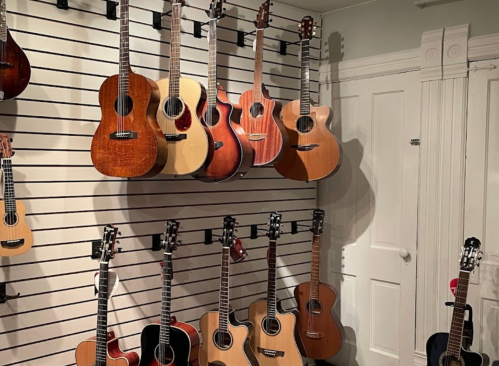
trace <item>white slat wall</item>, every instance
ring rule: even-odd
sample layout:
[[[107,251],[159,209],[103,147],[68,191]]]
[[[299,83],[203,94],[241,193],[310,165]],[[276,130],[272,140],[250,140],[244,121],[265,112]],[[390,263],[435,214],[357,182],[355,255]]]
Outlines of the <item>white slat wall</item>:
[[[240,223],[239,235],[251,255],[247,260],[231,267],[231,302],[240,319],[246,319],[249,304],[266,293],[266,239],[249,240],[250,224],[265,224],[270,210],[283,212],[286,232],[279,244],[279,297],[289,299],[296,284],[307,280],[310,267],[310,235],[304,227],[296,236],[289,234],[291,220],[307,223],[316,204],[316,186],[282,179],[272,168],[254,169],[241,181],[220,185],[203,184],[188,177],[159,176],[152,179],[121,180],[102,176],[92,166],[89,151],[92,136],[100,119],[98,89],[107,76],[118,73],[119,22],[105,19],[106,2],[98,0],[69,0],[70,8],[67,12],[56,8],[56,0],[7,0],[8,22],[14,38],[25,50],[32,64],[32,83],[17,101],[0,103],[0,130],[12,135],[17,153],[13,160],[17,196],[27,207],[27,220],[34,233],[34,248],[22,257],[0,258],[0,282],[6,282],[8,294],[21,293],[21,298],[0,305],[0,365],[41,365],[60,366],[75,365],[74,349],[78,343],[94,334],[96,306],[92,281],[99,264],[90,258],[91,240],[100,239],[103,225],[114,222],[121,230],[123,251],[110,264],[123,281],[110,304],[109,324],[121,337],[122,349],[140,351],[140,332],[145,325],[158,319],[160,311],[160,252],[151,252],[151,235],[163,232],[165,220],[172,218],[180,220],[183,227],[183,244],[175,255],[175,272],[173,309],[177,317],[198,327],[198,318],[218,303],[220,244],[204,245],[204,229],[221,227],[221,219],[228,214],[235,215]],[[251,32],[261,0],[232,0],[226,4],[227,16],[219,22],[219,81],[229,92],[230,100],[237,102],[240,94],[252,86],[254,53],[251,46],[255,36],[247,36],[245,48],[236,47],[236,29]],[[297,41],[297,24],[306,13],[275,3],[272,26],[266,31],[264,78],[272,96],[284,103],[299,97],[299,45],[289,45],[287,57],[279,54],[279,40]],[[135,71],[155,80],[168,76],[170,17],[164,17],[161,32],[152,28],[152,11],[169,12],[171,5],[163,0],[131,0],[131,61]],[[207,71],[207,39],[193,38],[193,20],[205,21],[209,0],[191,0],[183,10],[182,73],[205,84]],[[317,101],[320,39],[312,41],[312,97]],[[285,306],[295,306],[288,299]]]

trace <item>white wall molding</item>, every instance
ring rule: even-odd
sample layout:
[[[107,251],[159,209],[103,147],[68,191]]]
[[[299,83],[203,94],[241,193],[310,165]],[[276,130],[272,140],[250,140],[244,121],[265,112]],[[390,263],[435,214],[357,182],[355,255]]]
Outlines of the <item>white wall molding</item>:
[[[446,28],[443,43],[443,79],[463,78],[468,76],[468,50],[469,28],[469,24],[448,28]]]
[[[422,43],[420,51],[421,56],[420,60],[421,76],[422,81],[438,80],[442,78],[443,72],[442,68],[444,29],[440,29],[423,33],[422,38]]]
[[[475,61],[487,60],[491,59],[495,59],[499,58],[499,34],[492,34],[483,36],[473,37],[469,39],[469,45],[468,58],[470,62]]]

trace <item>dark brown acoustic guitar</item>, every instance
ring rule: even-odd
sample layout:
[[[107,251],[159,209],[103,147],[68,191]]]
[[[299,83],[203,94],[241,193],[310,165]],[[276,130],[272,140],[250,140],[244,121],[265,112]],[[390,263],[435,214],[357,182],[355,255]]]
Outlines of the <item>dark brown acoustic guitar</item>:
[[[241,110],[233,106],[229,101],[225,92],[221,86],[217,86],[217,21],[224,16],[223,0],[213,0],[207,13],[210,18],[209,43],[208,82],[208,98],[204,108],[203,117],[205,123],[211,132],[215,143],[215,150],[212,162],[193,177],[204,182],[227,182],[239,179],[249,171],[253,161],[253,150],[249,139],[244,130],[237,122],[241,114]]]
[[[301,91],[301,98],[287,104],[283,109],[282,117],[290,138],[290,148],[284,156],[275,166],[277,171],[286,178],[301,181],[313,181],[325,178],[333,174],[339,167],[341,159],[341,149],[335,137],[327,127],[331,114],[331,110],[328,106],[316,107],[311,105],[310,94],[310,58],[309,53],[311,40],[315,34],[316,24],[311,16],[306,16],[300,24],[300,35],[302,46],[301,60],[302,64]]]
[[[99,97],[102,113],[102,119],[92,141],[91,152],[92,161],[96,169],[103,174],[108,176],[129,178],[136,177],[148,177],[158,175],[166,164],[168,151],[166,139],[157,122],[156,117],[160,99],[159,88],[155,82],[132,72],[130,67],[129,48],[129,0],[120,0],[120,51],[119,74],[109,77],[101,87]]]
[[[0,101],[10,100],[20,95],[28,86],[31,75],[31,69],[29,61],[26,55],[13,39],[7,26],[6,17],[6,0],[0,0]]]

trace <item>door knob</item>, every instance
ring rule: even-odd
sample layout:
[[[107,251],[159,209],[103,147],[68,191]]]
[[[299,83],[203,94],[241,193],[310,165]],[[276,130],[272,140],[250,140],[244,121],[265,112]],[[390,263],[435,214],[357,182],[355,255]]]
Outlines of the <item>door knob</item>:
[[[411,258],[411,255],[409,250],[407,249],[401,249],[399,252],[400,257],[406,262],[409,262]]]

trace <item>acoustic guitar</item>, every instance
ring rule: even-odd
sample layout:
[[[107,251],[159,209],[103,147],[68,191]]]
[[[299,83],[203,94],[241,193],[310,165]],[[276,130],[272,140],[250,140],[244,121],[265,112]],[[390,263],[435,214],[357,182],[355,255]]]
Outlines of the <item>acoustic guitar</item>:
[[[236,223],[234,218],[228,216],[224,218],[224,225],[223,234],[220,240],[223,243],[220,288],[219,309],[207,313],[202,316],[200,320],[200,327],[203,338],[203,343],[200,351],[199,360],[201,366],[257,366],[258,362],[255,357],[251,349],[248,338],[252,324],[248,322],[238,322],[232,309],[229,304],[229,277],[230,249],[234,244],[236,239],[234,233]]]
[[[280,114],[282,107],[280,102],[272,100],[267,89],[264,86],[262,82],[263,70],[263,59],[264,31],[269,25],[269,18],[271,1],[267,0],[261,5],[255,22],[256,28],[256,44],[255,65],[253,89],[242,94],[240,98],[240,105],[242,112],[240,124],[247,133],[255,154],[253,164],[255,166],[261,166],[275,163],[281,158],[288,148],[289,142],[288,136],[285,128],[280,118]]]
[[[227,182],[237,180],[247,173],[253,163],[253,151],[249,139],[241,126],[237,123],[241,114],[241,110],[233,106],[229,101],[225,92],[221,86],[217,86],[217,20],[224,16],[223,0],[213,0],[207,13],[210,18],[209,41],[208,86],[208,98],[203,111],[203,119],[210,131],[215,142],[215,149],[213,158],[210,164],[193,177],[204,182]]]
[[[288,312],[283,309],[281,303],[277,298],[276,289],[276,275],[277,271],[276,264],[277,241],[281,234],[281,215],[277,213],[271,213],[269,222],[270,226],[268,234],[269,240],[268,271],[268,290],[266,299],[258,300],[249,306],[249,319],[254,325],[254,330],[250,337],[251,346],[260,365],[273,366],[279,366],[304,365],[303,359],[301,355],[295,338],[296,316],[293,312]]]
[[[0,205],[0,214],[3,220],[0,226],[0,256],[6,257],[20,255],[25,253],[32,248],[33,241],[33,235],[25,220],[25,214],[26,212],[24,204],[20,201],[16,200],[15,193],[11,159],[14,154],[11,144],[11,140],[9,136],[5,134],[0,134],[1,164],[3,175],[3,205]]]
[[[157,119],[168,141],[169,157],[168,161],[162,172],[164,174],[183,175],[194,174],[204,167],[209,165],[213,157],[215,146],[210,132],[201,120],[199,116],[206,97],[206,92],[203,86],[195,80],[181,77],[180,59],[181,43],[181,13],[184,0],[172,0],[171,31],[170,72],[169,78],[157,81],[161,94],[160,108],[157,112]]]
[[[161,305],[161,320],[157,323],[148,325],[143,330],[141,336],[141,357],[140,366],[161,366],[165,365],[186,366],[198,366],[198,357],[200,341],[198,331],[191,325],[177,321],[176,318],[171,316],[171,284],[173,271],[172,262],[172,254],[177,248],[180,243],[178,239],[179,222],[173,220],[168,222],[166,226],[165,239],[163,243],[164,255],[162,272],[163,276],[162,298]]]
[[[120,0],[120,51],[119,74],[109,77],[101,86],[99,97],[102,113],[102,119],[93,137],[91,148],[91,158],[96,169],[103,174],[108,176],[129,178],[136,177],[150,177],[159,174],[166,164],[168,150],[166,140],[156,120],[156,113],[158,108],[160,96],[158,86],[151,80],[132,72],[130,67],[129,46],[129,0]]]
[[[465,317],[465,310],[471,273],[480,265],[483,253],[480,251],[481,243],[477,238],[468,238],[465,242],[462,252],[460,262],[460,272],[455,294],[455,300],[451,324],[450,333],[436,333],[429,338],[426,345],[427,361],[427,366],[484,366],[489,364],[489,358],[485,355],[468,351],[463,348],[463,333]]]
[[[109,263],[115,256],[116,251],[115,246],[118,229],[111,225],[107,225],[104,229],[101,247],[101,256],[99,274],[98,306],[96,336],[89,339],[81,343],[77,346],[75,356],[77,366],[137,366],[139,362],[139,358],[136,352],[123,353],[119,347],[118,340],[112,331],[108,332],[107,318],[108,312],[108,302],[109,292],[108,287]]]
[[[311,278],[310,282],[302,283],[295,288],[294,294],[298,307],[299,315],[297,328],[297,332],[303,344],[302,355],[317,360],[322,360],[330,358],[336,355],[342,349],[344,342],[344,329],[341,323],[332,310],[338,299],[338,293],[332,286],[320,282],[319,277],[319,267],[320,241],[324,225],[324,218],[325,214],[323,210],[314,210],[313,217],[313,225],[311,231],[313,232],[312,255],[312,263]]]
[[[331,114],[331,110],[328,106],[316,107],[312,105],[310,98],[310,41],[315,33],[316,24],[311,16],[306,16],[300,24],[301,52],[302,63],[301,78],[301,95],[300,100],[296,100],[287,104],[282,111],[282,117],[290,139],[290,148],[283,157],[275,166],[277,171],[286,178],[301,181],[313,181],[325,178],[333,174],[340,167],[341,149],[335,137],[327,127]]]
[[[18,96],[25,90],[29,83],[31,75],[31,68],[29,60],[24,52],[13,39],[7,26],[6,17],[6,0],[0,0],[0,101],[6,100],[10,100]]]

